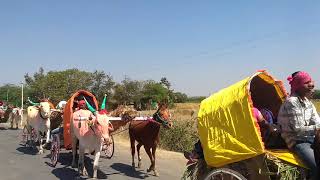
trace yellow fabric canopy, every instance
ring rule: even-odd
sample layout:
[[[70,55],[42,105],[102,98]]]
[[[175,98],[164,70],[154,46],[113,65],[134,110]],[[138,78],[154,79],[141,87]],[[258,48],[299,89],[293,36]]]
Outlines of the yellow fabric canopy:
[[[267,153],[276,157],[282,160],[290,163],[296,165],[303,167],[305,167],[306,169],[306,167],[300,159],[294,154],[289,151],[290,150],[284,149],[279,149],[275,150],[267,150]]]

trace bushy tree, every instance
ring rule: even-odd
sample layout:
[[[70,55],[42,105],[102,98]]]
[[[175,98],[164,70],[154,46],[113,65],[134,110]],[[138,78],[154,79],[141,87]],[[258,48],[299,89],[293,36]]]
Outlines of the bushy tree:
[[[107,75],[102,71],[96,71],[93,73],[88,72],[79,70],[75,68],[62,71],[49,71],[46,75],[42,67],[33,76],[26,74],[25,79],[26,84],[29,89],[27,96],[32,97],[34,101],[44,98],[48,98],[49,97],[52,102],[56,103],[62,100],[68,100],[72,94],[79,90],[86,90],[94,93],[98,98],[102,98],[104,94],[111,95],[111,93],[114,83],[111,76]]]
[[[150,105],[152,101],[160,102],[163,101],[168,101],[168,89],[165,87],[160,83],[158,83],[152,80],[147,80],[149,81],[145,81],[143,86],[142,93],[141,103]]]
[[[9,104],[11,104],[17,106],[21,106],[21,86],[14,85],[12,84],[5,84],[5,85],[0,87],[0,100],[5,102]]]
[[[97,96],[96,98],[100,100],[103,99],[105,93],[110,101],[111,97],[112,99],[112,90],[114,87],[115,83],[111,75],[107,74],[103,71],[96,71],[92,73],[92,81],[93,83],[90,89],[91,89],[92,93],[96,95]]]
[[[160,80],[160,84],[164,85],[169,91],[171,87],[171,84],[166,77],[162,77]]]
[[[140,101],[141,97],[141,91],[142,83],[138,81],[134,80],[129,79],[131,78],[125,77],[125,79],[120,83],[115,85],[114,89],[114,93],[113,98],[118,104],[122,104],[127,105],[127,104],[136,103]]]
[[[194,96],[192,97],[188,97],[187,102],[198,103],[199,103],[207,97],[203,96]]]
[[[187,101],[188,97],[186,94],[179,92],[174,92],[173,95],[173,99],[175,103],[183,103]]]
[[[25,102],[27,97],[36,102],[43,98],[50,98],[50,101],[55,104],[61,100],[68,100],[72,94],[79,90],[86,90],[92,92],[99,101],[103,98],[104,94],[107,94],[108,99],[108,103],[113,105],[124,104],[126,105],[134,103],[135,107],[139,109],[149,107],[157,102],[165,102],[171,105],[175,102],[186,102],[188,99],[186,94],[179,92],[174,92],[168,79],[164,77],[158,82],[151,80],[143,81],[131,80],[128,76],[120,83],[116,84],[113,80],[111,75],[107,74],[103,71],[94,71],[93,73],[79,70],[75,68],[61,71],[50,71],[46,73],[42,67],[32,75],[26,73],[25,76],[24,92]],[[6,85],[4,86],[0,86],[0,100],[6,100],[6,95],[9,91],[9,102],[16,104],[21,104],[21,86],[11,85]]]

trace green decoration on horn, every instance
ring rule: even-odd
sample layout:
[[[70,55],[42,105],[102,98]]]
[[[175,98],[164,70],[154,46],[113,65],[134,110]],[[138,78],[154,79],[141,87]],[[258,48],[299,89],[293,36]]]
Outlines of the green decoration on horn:
[[[93,113],[97,112],[96,111],[88,102],[84,96],[84,99],[89,110]]]
[[[30,104],[34,106],[39,106],[41,104],[39,103],[35,103],[31,101],[29,97],[27,99]]]
[[[107,95],[105,93],[103,101],[101,105],[101,110],[104,110],[106,107],[105,108],[106,104],[106,97]]]

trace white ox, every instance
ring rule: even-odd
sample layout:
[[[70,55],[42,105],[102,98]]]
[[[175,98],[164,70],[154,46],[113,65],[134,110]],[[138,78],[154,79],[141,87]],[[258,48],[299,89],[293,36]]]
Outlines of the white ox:
[[[72,150],[73,154],[72,167],[76,167],[76,163],[75,158],[77,150],[76,148],[77,140],[79,140],[79,149],[78,170],[80,175],[88,175],[85,167],[84,166],[84,153],[87,152],[92,153],[90,152],[95,152],[95,155],[93,167],[93,178],[97,178],[98,164],[102,148],[104,142],[110,142],[109,129],[109,118],[106,113],[102,111],[96,114],[94,109],[95,116],[88,110],[81,109],[73,113],[73,117],[71,121],[71,126]],[[87,106],[91,106],[88,103]]]
[[[20,123],[22,112],[23,110],[21,108],[17,107],[15,108],[13,108],[9,115],[9,118],[8,118],[10,122],[11,126],[11,129],[13,129],[14,124],[16,125],[16,129],[18,129],[19,126],[18,125],[19,121]]]
[[[42,139],[41,133],[42,134],[46,133],[46,145],[49,141],[50,133],[50,117],[51,113],[50,104],[47,102],[40,102],[38,106],[29,106],[27,109],[27,124],[28,132],[32,132],[31,131],[33,127],[34,129],[39,141],[39,154],[43,154]]]

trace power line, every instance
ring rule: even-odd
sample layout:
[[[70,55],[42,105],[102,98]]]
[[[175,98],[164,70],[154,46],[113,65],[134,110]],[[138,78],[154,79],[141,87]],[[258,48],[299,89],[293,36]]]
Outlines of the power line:
[[[195,55],[191,55],[185,56],[183,57],[189,59],[197,57],[204,56],[216,57],[228,55],[233,53],[231,49],[237,48],[245,45],[249,45],[256,42],[263,41],[269,39],[271,39],[277,37],[282,34],[287,33],[288,35],[288,30],[282,30],[282,31],[267,33],[261,36],[256,38],[252,38],[247,40],[242,41],[234,42],[227,46],[214,49],[214,50],[209,51],[209,50],[201,52]],[[305,34],[309,33],[305,31],[303,32],[296,32],[295,35],[301,34]],[[258,45],[254,44],[252,46],[252,48],[256,48],[257,46]],[[314,23],[313,26],[318,25],[320,25],[318,23]]]

